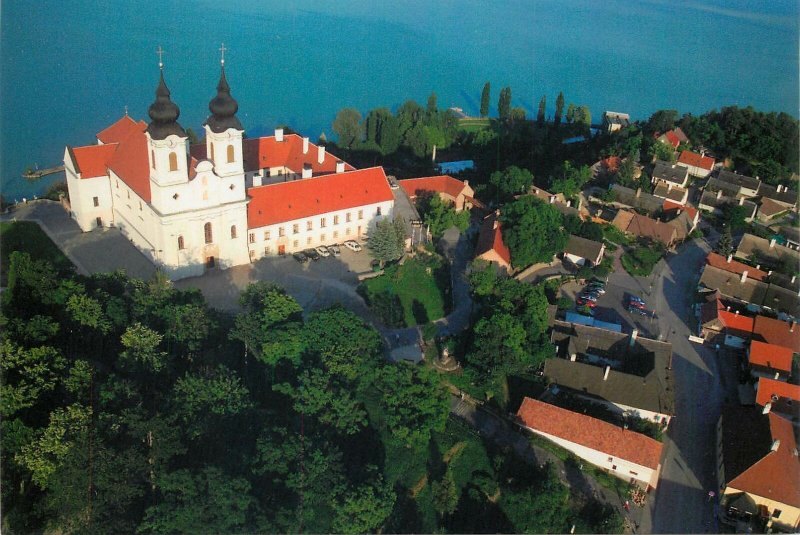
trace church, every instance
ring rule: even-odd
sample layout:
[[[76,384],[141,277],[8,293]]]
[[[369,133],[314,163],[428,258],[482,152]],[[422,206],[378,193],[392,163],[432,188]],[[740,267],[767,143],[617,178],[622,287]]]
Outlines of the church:
[[[146,256],[173,280],[200,275],[210,268],[226,268],[251,262],[266,256],[283,255],[311,247],[364,238],[380,218],[393,217],[394,197],[382,167],[356,169],[305,138],[276,129],[273,136],[247,139],[237,115],[238,107],[226,79],[223,57],[216,96],[209,103],[210,114],[204,124],[205,143],[190,146],[186,131],[178,122],[180,111],[165,83],[162,62],[154,101],[147,111],[151,122],[137,121],[126,115],[97,134],[97,144],[65,148],[64,161],[72,216],[84,232],[100,227],[116,227]]]

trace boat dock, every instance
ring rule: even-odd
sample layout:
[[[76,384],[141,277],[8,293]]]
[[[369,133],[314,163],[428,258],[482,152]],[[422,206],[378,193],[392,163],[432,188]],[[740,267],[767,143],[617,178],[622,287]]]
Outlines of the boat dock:
[[[22,177],[29,180],[35,180],[47,175],[48,175],[64,171],[64,165],[60,165],[39,170],[40,169],[28,171],[22,173]]]

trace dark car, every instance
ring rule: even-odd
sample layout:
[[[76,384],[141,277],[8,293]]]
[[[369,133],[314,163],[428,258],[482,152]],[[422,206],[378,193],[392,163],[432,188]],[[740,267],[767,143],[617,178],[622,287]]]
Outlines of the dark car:
[[[315,249],[311,248],[303,251],[303,254],[309,258],[314,261],[319,260],[320,256],[320,255]]]
[[[303,253],[301,252],[297,252],[292,255],[294,259],[301,263],[305,263],[309,260],[307,256]]]
[[[582,293],[577,297],[584,299],[593,301],[597,301],[599,295],[586,293]]]
[[[598,284],[594,283],[590,283],[585,287],[585,291],[596,292],[600,294],[604,294],[606,293],[605,286],[603,285]]]
[[[651,312],[642,307],[630,306],[627,309],[629,313],[638,314],[638,315],[647,316],[651,315]]]

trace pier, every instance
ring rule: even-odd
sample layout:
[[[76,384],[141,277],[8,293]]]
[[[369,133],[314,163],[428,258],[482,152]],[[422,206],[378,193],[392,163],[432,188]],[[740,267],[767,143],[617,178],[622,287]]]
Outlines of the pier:
[[[22,177],[29,180],[35,180],[39,179],[44,176],[64,171],[64,165],[57,166],[41,169],[32,170],[26,171],[22,173]]]

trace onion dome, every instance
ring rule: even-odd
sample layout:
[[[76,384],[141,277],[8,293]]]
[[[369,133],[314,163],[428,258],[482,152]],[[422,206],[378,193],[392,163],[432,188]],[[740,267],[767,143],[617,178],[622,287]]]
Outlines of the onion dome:
[[[186,133],[177,121],[180,111],[177,105],[170,100],[170,92],[165,83],[162,70],[160,78],[160,81],[155,93],[156,97],[155,101],[151,104],[148,111],[151,121],[148,126],[147,131],[153,139],[162,140],[171,135],[176,135],[180,137],[187,137]]]
[[[237,130],[243,130],[241,123],[235,115],[238,110],[238,102],[231,96],[223,65],[217,88],[217,95],[209,103],[209,110],[211,114],[207,119],[205,123],[215,133],[221,133],[228,129],[233,128]]]

